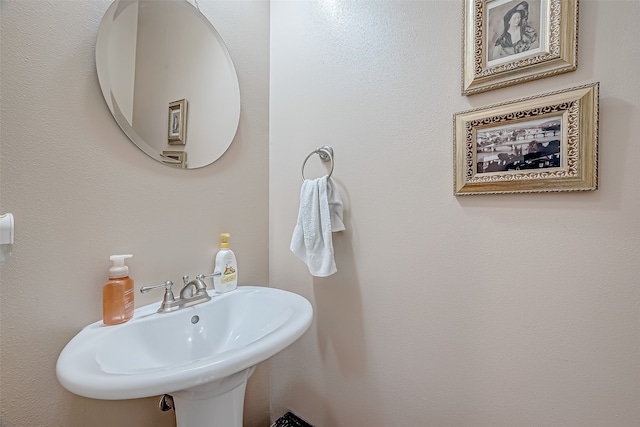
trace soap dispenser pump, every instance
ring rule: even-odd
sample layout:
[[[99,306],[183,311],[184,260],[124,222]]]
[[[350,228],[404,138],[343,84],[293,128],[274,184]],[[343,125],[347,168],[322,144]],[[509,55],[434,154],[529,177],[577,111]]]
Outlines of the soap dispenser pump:
[[[106,325],[115,325],[123,323],[129,320],[133,317],[134,307],[134,282],[129,276],[129,270],[125,263],[125,259],[133,257],[129,254],[124,255],[111,255],[110,260],[114,263],[109,270],[109,280],[103,287],[103,323]]]

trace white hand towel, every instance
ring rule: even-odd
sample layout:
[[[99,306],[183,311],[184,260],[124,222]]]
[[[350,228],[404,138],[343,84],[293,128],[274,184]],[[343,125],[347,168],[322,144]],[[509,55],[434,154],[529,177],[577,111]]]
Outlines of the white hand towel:
[[[332,232],[343,231],[345,227],[343,221],[343,205],[338,191],[332,180],[325,176],[312,180],[304,179],[300,194],[300,205],[297,223],[294,229],[290,247],[291,251],[307,264],[311,275],[318,277],[327,277],[337,272],[334,257],[334,251],[332,239]]]

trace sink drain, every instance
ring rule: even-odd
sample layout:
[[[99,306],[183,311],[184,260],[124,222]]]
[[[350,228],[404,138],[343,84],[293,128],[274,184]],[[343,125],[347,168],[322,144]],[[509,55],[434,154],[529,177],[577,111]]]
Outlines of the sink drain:
[[[200,319],[199,320],[199,316],[195,315],[191,318],[191,323],[194,324],[198,323]]]

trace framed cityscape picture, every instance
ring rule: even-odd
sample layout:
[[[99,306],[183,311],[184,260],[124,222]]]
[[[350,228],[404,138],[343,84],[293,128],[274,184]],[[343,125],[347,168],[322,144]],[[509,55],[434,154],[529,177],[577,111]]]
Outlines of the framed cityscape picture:
[[[187,151],[168,151],[166,150],[161,152],[161,159],[162,163],[173,167],[185,169],[187,166]]]
[[[599,83],[592,84],[454,114],[454,195],[537,192],[580,191],[597,190],[598,121],[599,111]]]

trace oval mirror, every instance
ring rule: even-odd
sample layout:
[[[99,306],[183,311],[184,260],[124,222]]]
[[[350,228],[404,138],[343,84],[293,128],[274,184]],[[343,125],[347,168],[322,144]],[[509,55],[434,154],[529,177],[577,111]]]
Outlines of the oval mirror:
[[[163,0],[116,0],[107,10],[99,27],[96,45],[96,64],[99,82],[106,102],[117,123],[132,142],[152,158],[169,166],[190,169],[207,166],[223,155],[235,137],[240,117],[240,96],[238,80],[231,58],[221,37],[207,18],[187,1]]]

